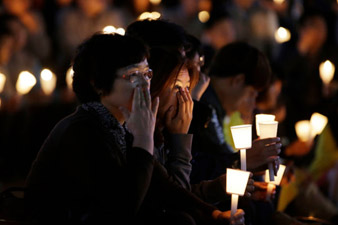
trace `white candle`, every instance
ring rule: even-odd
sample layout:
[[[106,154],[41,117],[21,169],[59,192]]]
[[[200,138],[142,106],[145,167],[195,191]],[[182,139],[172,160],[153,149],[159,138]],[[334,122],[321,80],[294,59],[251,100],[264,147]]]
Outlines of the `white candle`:
[[[321,134],[321,133],[325,127],[328,121],[328,118],[325,116],[321,114],[317,113],[313,113],[311,117],[310,122],[312,130],[312,134],[313,136]]]
[[[231,131],[233,139],[235,146],[235,148],[240,150],[241,164],[241,168],[242,170],[246,170],[246,149],[247,149],[251,148],[252,144],[252,125],[250,124],[245,124],[247,125],[231,126]]]
[[[246,149],[241,149],[240,152],[241,169],[242,170],[246,171],[247,170],[246,163]]]
[[[238,202],[239,195],[235,194],[232,194],[231,197],[231,217],[233,217],[237,210]]]
[[[278,124],[278,122],[276,121],[272,121],[268,122],[259,122],[260,138],[262,139],[269,138],[273,138],[277,136]],[[270,163],[268,165],[269,173],[271,182],[272,181],[274,180],[274,174],[273,165],[274,164]]]
[[[51,95],[54,90],[56,86],[56,78],[55,74],[54,74],[48,69],[44,69],[41,71],[40,78],[41,87],[43,91],[46,95]]]
[[[281,44],[282,43],[289,41],[291,38],[291,34],[289,30],[283,27],[279,27],[275,33],[275,38],[276,42]]]
[[[259,123],[260,122],[265,122],[274,121],[275,119],[275,115],[267,114],[258,114],[255,116],[256,122],[256,132],[258,137],[260,136]]]
[[[303,121],[298,121],[295,125],[295,127],[296,133],[299,139],[304,142],[311,142],[314,136],[313,135],[313,134],[310,121],[308,120],[301,120]]]
[[[20,73],[18,79],[16,83],[16,89],[18,93],[22,95],[26,94],[33,88],[36,83],[36,78],[32,74],[27,71],[24,71]]]
[[[6,80],[6,76],[4,74],[0,73],[0,93],[3,91]]]
[[[328,85],[330,83],[334,76],[335,70],[335,66],[329,60],[325,60],[327,61],[321,63],[319,67],[320,76],[324,84]]]

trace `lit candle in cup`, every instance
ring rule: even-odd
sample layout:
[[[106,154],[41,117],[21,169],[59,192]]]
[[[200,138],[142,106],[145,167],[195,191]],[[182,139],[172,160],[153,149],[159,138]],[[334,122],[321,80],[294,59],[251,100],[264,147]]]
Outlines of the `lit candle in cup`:
[[[314,136],[313,135],[311,124],[309,120],[301,120],[303,121],[299,121],[295,124],[295,128],[297,136],[300,140],[304,142],[309,143],[311,142]]]
[[[3,91],[6,80],[6,76],[4,74],[0,73],[0,93]]]
[[[272,191],[275,187],[275,185],[279,186],[281,181],[286,168],[286,166],[284,165],[280,165],[279,169],[277,173],[277,176],[274,176],[274,180],[271,180],[269,174],[269,170],[266,170],[265,173],[265,182],[269,183],[268,184],[267,193],[267,200],[270,199],[270,198]]]
[[[40,78],[41,87],[43,91],[46,95],[50,95],[54,90],[56,86],[56,78],[55,74],[54,74],[48,69],[44,69],[41,71]]]
[[[247,149],[251,148],[252,144],[252,125],[250,124],[244,124],[246,125],[231,126],[231,131],[235,147],[235,148],[240,150],[241,166],[241,170],[246,170],[246,149]]]
[[[330,83],[334,76],[335,70],[335,66],[329,60],[325,60],[327,61],[321,63],[319,67],[320,76],[324,84],[327,85]]]
[[[231,169],[227,168],[226,177],[226,191],[227,193],[232,195],[231,202],[231,216],[232,216],[236,213],[237,209],[238,201],[239,196],[243,196],[247,185],[250,174],[250,172],[239,170]]]
[[[267,122],[259,122],[258,124],[260,132],[260,138],[263,139],[269,138],[273,138],[277,136],[278,124],[278,122],[276,121],[271,121]],[[273,165],[274,164],[270,163],[268,165],[270,177],[270,180],[273,180],[274,178],[274,174]]]
[[[310,122],[312,130],[312,134],[313,136],[321,134],[321,133],[325,127],[328,121],[328,118],[325,116],[321,114],[317,113],[313,113],[311,117]]]
[[[258,114],[255,116],[256,122],[256,132],[258,137],[260,136],[259,125],[258,123],[261,122],[265,122],[274,121],[275,119],[275,115],[267,114]]]
[[[22,95],[26,94],[33,88],[36,83],[36,79],[34,76],[34,75],[27,71],[22,71],[19,75],[18,79],[16,83],[16,89],[18,93]]]

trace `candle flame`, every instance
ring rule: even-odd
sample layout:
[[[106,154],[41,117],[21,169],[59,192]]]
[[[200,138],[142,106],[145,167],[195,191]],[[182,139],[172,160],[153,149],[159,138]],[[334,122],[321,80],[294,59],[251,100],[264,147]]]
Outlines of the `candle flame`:
[[[110,25],[103,28],[103,33],[107,34],[114,33],[115,33],[116,29],[114,26]]]
[[[155,5],[157,5],[161,3],[161,0],[150,0],[150,4],[151,3]]]
[[[313,137],[313,134],[311,124],[309,120],[301,120],[303,121],[298,121],[295,125],[295,127],[296,133],[298,137],[301,141],[306,142],[310,141]]]
[[[334,76],[335,70],[335,66],[329,60],[325,60],[327,61],[321,63],[319,67],[320,75],[321,78],[324,84],[329,84],[333,78]]]
[[[273,0],[274,2],[274,3],[278,4],[282,4],[286,1],[284,0]]]
[[[72,85],[74,72],[72,67],[71,67],[67,70],[66,75],[66,79],[67,87],[70,89],[72,89]]]
[[[321,134],[326,125],[328,121],[328,118],[325,116],[321,114],[317,113],[313,113],[311,117],[310,121],[314,136],[317,135]]]
[[[275,33],[275,39],[277,42],[278,43],[283,43],[289,41],[291,38],[291,34],[289,30],[283,27],[279,27]]]
[[[33,88],[36,83],[36,78],[30,72],[26,71],[22,71],[19,75],[18,79],[16,83],[16,89],[18,93],[22,95],[26,94]]]
[[[3,91],[6,80],[6,76],[4,74],[0,73],[0,93]]]
[[[199,11],[198,17],[200,21],[200,22],[205,23],[210,19],[210,15],[209,12],[205,11],[201,11],[200,13]]]
[[[56,76],[48,69],[44,69],[41,71],[40,78],[41,87],[43,91],[46,95],[50,95],[54,90],[56,86]]]
[[[145,20],[147,19],[152,20],[156,20],[160,18],[161,16],[162,15],[158,12],[145,12],[141,14],[138,18],[138,20]]]

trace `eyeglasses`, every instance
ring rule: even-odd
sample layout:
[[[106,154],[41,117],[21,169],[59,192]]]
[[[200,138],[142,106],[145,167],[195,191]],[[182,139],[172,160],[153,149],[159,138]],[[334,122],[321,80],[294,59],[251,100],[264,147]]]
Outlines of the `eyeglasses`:
[[[153,71],[150,69],[146,70],[148,71],[142,71],[144,72],[138,71],[136,71],[129,74],[121,74],[123,75],[119,77],[126,80],[129,80],[131,82],[136,82],[142,75],[144,79],[148,81],[149,80],[151,80],[153,76]]]

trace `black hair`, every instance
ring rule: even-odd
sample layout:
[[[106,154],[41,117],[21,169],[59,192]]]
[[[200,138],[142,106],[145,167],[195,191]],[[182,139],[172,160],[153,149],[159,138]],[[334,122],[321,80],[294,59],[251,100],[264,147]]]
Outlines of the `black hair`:
[[[221,8],[219,9],[214,9],[210,12],[210,16],[209,20],[205,23],[205,28],[208,29],[212,28],[214,25],[223,20],[230,19],[232,19],[231,18],[228,12],[225,10]]]
[[[139,41],[131,37],[122,36],[117,34],[105,34],[99,33],[94,35],[78,47],[76,56],[75,56],[73,64],[74,75],[73,80],[73,89],[79,101],[83,103],[93,101],[100,101],[100,95],[107,95],[112,91],[113,83],[116,77],[116,73],[118,69],[143,61],[148,56],[148,52],[145,46]]]
[[[202,47],[202,45],[199,39],[192,35],[189,34],[188,33],[186,38],[188,43],[188,47],[186,51],[186,55],[188,59],[193,59],[197,52],[200,56],[204,55]]]
[[[180,26],[174,23],[169,22],[164,20],[151,20],[143,20],[134,22],[129,25],[126,30],[126,35],[134,37],[139,39],[151,48],[155,47],[159,47],[170,50],[172,49],[175,51],[178,49],[185,47],[187,43],[185,30]]]
[[[270,65],[266,56],[262,52],[246,43],[242,42],[236,42],[225,46],[219,50],[210,66],[209,75],[223,78],[235,76],[239,74],[245,74],[245,81],[247,85],[253,85],[256,89],[260,90],[266,88],[270,81],[271,77],[271,70]]]

